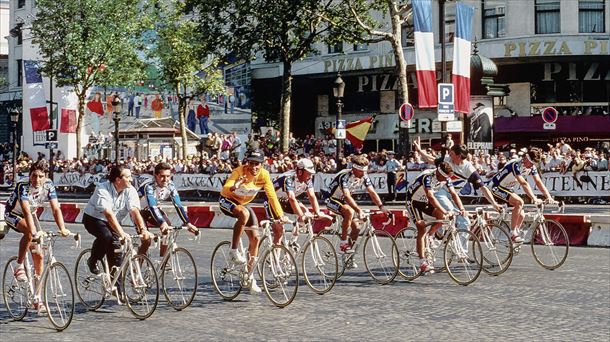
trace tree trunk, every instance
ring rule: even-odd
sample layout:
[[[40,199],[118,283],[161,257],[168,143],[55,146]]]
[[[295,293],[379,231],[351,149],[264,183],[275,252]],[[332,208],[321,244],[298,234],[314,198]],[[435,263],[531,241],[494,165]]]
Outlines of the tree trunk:
[[[179,112],[180,130],[182,145],[182,159],[186,158],[187,154],[188,146],[188,140],[186,130],[186,86],[184,86],[184,92],[181,96],[180,87],[180,82],[176,88],[176,93],[178,97],[179,101],[179,106],[178,110]]]
[[[82,146],[81,137],[82,125],[85,113],[85,91],[83,91],[81,95],[77,93],[78,101],[78,114],[76,132],[76,156],[79,160],[82,155]]]
[[[286,60],[283,64],[283,77],[282,92],[281,105],[282,103],[281,112],[281,151],[284,153],[288,152],[289,148],[290,122],[291,108],[292,78],[291,69],[292,63]]]
[[[407,76],[407,66],[403,51],[401,35],[402,23],[399,13],[395,11],[391,5],[391,18],[393,34],[393,38],[390,42],[392,46],[395,60],[396,62],[396,73],[398,77],[398,100],[400,106],[405,103],[409,103]],[[398,143],[399,147],[399,154],[406,155],[410,152],[410,139],[408,129],[404,128],[399,128],[399,139]]]

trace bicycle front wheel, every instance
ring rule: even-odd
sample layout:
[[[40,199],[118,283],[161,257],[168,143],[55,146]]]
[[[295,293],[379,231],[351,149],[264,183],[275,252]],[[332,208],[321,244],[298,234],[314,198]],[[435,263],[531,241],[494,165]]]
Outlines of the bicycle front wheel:
[[[534,231],[531,241],[531,249],[536,262],[544,268],[549,270],[553,270],[563,265],[568,255],[569,247],[569,238],[567,233],[563,226],[558,222],[550,219],[545,219],[545,221],[537,226]]]
[[[333,246],[338,258],[338,264],[337,279],[339,279],[344,273],[346,269],[346,262],[349,258],[347,254],[340,252],[340,244],[341,238],[338,232],[334,229],[324,229],[316,235],[327,238]]]
[[[393,281],[398,273],[399,267],[399,252],[393,237],[388,232],[377,230],[373,230],[371,236],[367,237],[364,243],[364,247],[363,254],[365,267],[372,278],[377,282],[381,284],[387,284]]]
[[[330,241],[324,237],[317,236],[305,245],[302,252],[302,270],[305,281],[312,291],[318,294],[323,294],[328,292],[332,289],[336,282],[338,271],[338,259],[334,247]]]
[[[43,284],[44,288],[44,300],[47,310],[47,314],[50,321],[57,331],[62,331],[68,327],[72,320],[74,312],[74,295],[71,277],[66,267],[61,262],[54,262],[47,271]]]
[[[198,284],[198,277],[196,265],[194,259],[189,251],[183,248],[176,248],[170,255],[166,262],[161,265],[161,280],[164,295],[170,306],[179,311],[184,309],[191,304],[195,296]]]
[[[83,305],[89,310],[93,311],[101,307],[105,300],[105,288],[102,277],[106,275],[95,275],[91,273],[87,265],[87,261],[91,255],[91,249],[86,249],[81,252],[77,258],[74,273],[76,294]]]
[[[458,284],[466,286],[477,280],[482,270],[482,262],[483,258],[481,246],[478,240],[474,234],[467,230],[460,230],[451,233],[446,242],[444,250],[444,263],[450,278]]]
[[[413,227],[405,227],[396,234],[395,241],[398,249],[399,257],[399,274],[408,281],[413,281],[421,275],[420,269],[419,256],[417,253],[417,229]]]
[[[513,246],[510,235],[502,226],[489,222],[486,226],[478,230],[477,236],[481,245],[483,254],[483,271],[490,275],[497,276],[505,272],[512,262],[513,256]]]
[[[270,265],[263,268],[262,281],[265,293],[272,303],[276,306],[282,308],[287,306],[295,299],[298,289],[298,269],[294,258],[289,249],[282,245],[276,245],[266,252],[263,258],[264,265]]]
[[[143,255],[134,255],[131,259],[122,273],[122,278],[125,295],[125,301],[129,309],[136,318],[143,320],[151,316],[154,312],[157,306],[159,298],[159,287],[157,275],[154,265],[150,259]]]
[[[17,267],[17,256],[13,256],[8,261],[4,269],[2,283],[3,298],[9,315],[15,320],[22,320],[28,312],[28,302],[30,294],[29,283],[17,281],[14,276],[14,273]]]
[[[238,296],[242,289],[241,280],[241,270],[240,266],[234,264],[231,260],[229,253],[231,246],[231,241],[223,241],[216,246],[212,254],[210,270],[213,286],[217,293],[225,300],[232,300]]]

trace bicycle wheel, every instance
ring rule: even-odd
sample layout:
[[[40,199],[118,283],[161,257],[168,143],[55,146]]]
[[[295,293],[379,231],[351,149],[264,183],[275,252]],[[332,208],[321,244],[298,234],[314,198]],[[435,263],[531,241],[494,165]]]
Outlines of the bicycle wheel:
[[[563,226],[558,222],[550,219],[545,219],[545,221],[537,226],[534,231],[533,236],[530,243],[531,245],[533,256],[537,263],[546,269],[553,270],[563,265],[568,255],[569,249],[569,238],[567,233]]]
[[[328,292],[332,289],[336,282],[338,270],[338,259],[334,247],[330,241],[324,237],[316,236],[304,246],[302,253],[302,263],[301,263],[303,275],[308,286],[317,294],[323,294]]]
[[[241,268],[232,262],[229,253],[231,245],[231,241],[223,241],[216,246],[211,257],[211,269],[210,271],[213,285],[217,293],[225,300],[232,300],[238,296],[242,289],[241,280]]]
[[[298,289],[298,269],[294,258],[289,249],[281,245],[276,245],[266,252],[263,258],[264,263],[270,265],[270,267],[264,267],[262,279],[264,290],[271,302],[276,306],[282,308],[287,306],[295,299]],[[271,284],[274,286],[269,286]]]
[[[419,261],[420,259],[417,253],[417,229],[413,227],[405,227],[396,234],[395,241],[398,249],[399,257],[399,265],[398,273],[404,278],[409,281],[413,281],[421,275]]]
[[[154,312],[157,306],[159,298],[159,287],[157,275],[154,265],[150,259],[143,255],[134,255],[131,259],[122,273],[122,280],[124,289],[125,299],[128,308],[136,318],[143,320],[151,316]]]
[[[339,232],[334,229],[324,229],[317,234],[317,236],[321,236],[327,238],[331,243],[336,253],[338,259],[338,263],[337,278],[338,279],[343,275],[346,269],[345,264],[346,266],[346,261],[349,257],[349,255],[344,253],[340,252],[340,242],[341,240]]]
[[[74,294],[70,275],[66,267],[61,262],[54,262],[47,271],[43,284],[44,288],[43,295],[48,317],[54,327],[58,331],[62,331],[68,327],[72,320],[74,312]]]
[[[512,262],[513,254],[513,245],[509,233],[502,227],[489,221],[486,226],[481,229],[478,229],[476,235],[480,242],[483,254],[483,271],[490,275],[497,276],[505,272]]]
[[[79,255],[76,261],[74,275],[74,282],[77,296],[83,305],[89,310],[94,311],[101,307],[105,300],[105,287],[103,281],[103,274],[97,275],[92,274],[88,268],[87,261],[91,254],[91,249],[84,249]]]
[[[460,230],[451,233],[446,242],[444,250],[444,262],[448,273],[452,280],[461,285],[468,285],[475,281],[479,276],[481,272],[483,259],[481,246],[478,240],[474,234],[467,230]]]
[[[198,277],[196,265],[194,259],[189,251],[183,248],[176,248],[170,255],[164,264],[161,265],[161,280],[164,295],[170,306],[179,311],[184,309],[191,304],[195,296],[198,284]]]
[[[4,269],[2,283],[3,298],[7,310],[10,316],[15,320],[22,320],[28,312],[28,303],[30,295],[29,282],[20,282],[15,279],[14,272],[17,267],[17,256],[13,256],[8,261]]]
[[[399,252],[393,237],[388,232],[377,230],[373,230],[371,236],[367,237],[364,243],[363,255],[365,267],[373,279],[380,284],[387,284],[393,281],[398,273],[399,267]]]

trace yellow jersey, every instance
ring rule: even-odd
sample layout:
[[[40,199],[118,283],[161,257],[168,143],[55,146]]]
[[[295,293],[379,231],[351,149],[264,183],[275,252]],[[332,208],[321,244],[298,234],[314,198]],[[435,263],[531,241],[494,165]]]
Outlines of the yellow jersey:
[[[247,204],[252,201],[261,189],[264,190],[271,208],[274,217],[278,218],[283,216],[283,211],[279,202],[272,182],[268,171],[261,168],[258,174],[255,177],[248,172],[247,173],[244,164],[234,169],[221,190],[221,196],[222,196],[242,205]],[[237,180],[244,175],[246,180],[242,182],[239,188],[236,188],[233,192],[231,189]]]

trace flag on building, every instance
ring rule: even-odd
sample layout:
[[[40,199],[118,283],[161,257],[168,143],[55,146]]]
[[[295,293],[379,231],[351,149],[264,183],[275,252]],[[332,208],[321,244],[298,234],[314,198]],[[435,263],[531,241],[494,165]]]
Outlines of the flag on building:
[[[42,81],[42,76],[40,75],[38,62],[33,60],[24,60],[23,62],[24,74],[23,75],[25,83],[24,92],[24,109],[28,107],[31,119],[32,130],[33,132],[46,130],[50,128],[49,116],[46,104],[46,98]]]
[[[457,1],[456,6],[456,34],[454,40],[452,83],[454,84],[455,100],[455,112],[469,113],[470,91],[470,61],[471,49],[472,21],[474,10],[472,7]]]
[[[437,87],[435,66],[434,45],[434,40],[432,26],[432,7],[431,0],[413,0],[413,10],[415,31],[414,35],[415,43],[416,72],[418,87],[418,103],[420,108],[428,108],[437,106]]]
[[[61,116],[60,133],[76,133],[77,124],[76,117],[76,110],[65,108],[61,108]]]
[[[364,141],[372,124],[374,120],[373,116],[356,121],[351,122],[346,125],[346,139],[348,139],[354,148],[359,149],[363,148]],[[334,134],[336,128],[332,128],[330,133]]]

